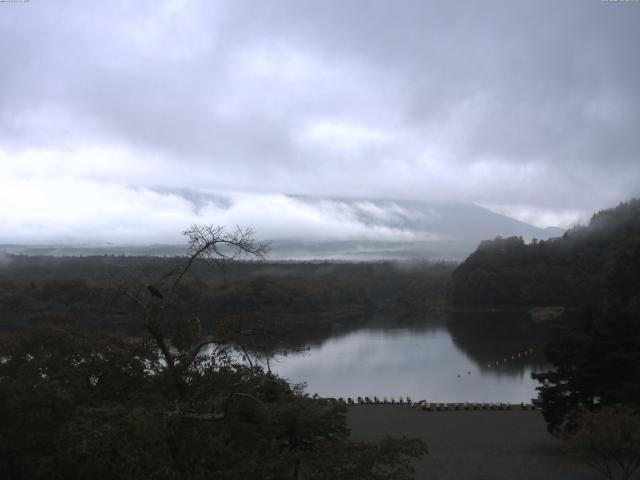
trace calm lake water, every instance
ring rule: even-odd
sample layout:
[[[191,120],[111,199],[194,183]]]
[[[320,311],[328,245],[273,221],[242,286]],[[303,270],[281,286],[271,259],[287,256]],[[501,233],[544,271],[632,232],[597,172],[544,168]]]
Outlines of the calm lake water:
[[[529,402],[536,394],[537,382],[531,379],[531,372],[546,369],[542,351],[551,328],[533,324],[526,318],[516,318],[508,316],[468,315],[463,316],[428,319],[418,325],[403,326],[396,323],[368,326],[356,330],[339,332],[311,346],[309,352],[281,358],[272,366],[279,374],[293,382],[307,382],[309,394],[315,393],[325,397],[346,397],[369,396],[387,397],[410,396],[413,400],[426,399],[433,402]]]

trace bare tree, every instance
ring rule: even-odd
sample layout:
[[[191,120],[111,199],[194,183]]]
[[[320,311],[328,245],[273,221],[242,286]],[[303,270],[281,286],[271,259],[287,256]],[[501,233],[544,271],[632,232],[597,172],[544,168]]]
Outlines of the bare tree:
[[[125,296],[139,307],[142,319],[142,326],[152,338],[160,352],[168,370],[175,378],[178,390],[183,391],[184,368],[194,364],[201,351],[209,345],[223,343],[211,336],[203,336],[200,330],[200,318],[182,318],[172,321],[181,323],[179,330],[180,338],[169,341],[167,312],[175,308],[177,304],[178,288],[188,274],[192,274],[196,264],[219,265],[225,262],[245,257],[263,259],[268,251],[268,244],[256,242],[253,230],[237,228],[231,232],[220,226],[194,224],[182,233],[188,238],[189,251],[187,256],[176,268],[145,288],[127,286],[116,284],[113,289],[117,295]],[[171,348],[179,343],[179,352]]]

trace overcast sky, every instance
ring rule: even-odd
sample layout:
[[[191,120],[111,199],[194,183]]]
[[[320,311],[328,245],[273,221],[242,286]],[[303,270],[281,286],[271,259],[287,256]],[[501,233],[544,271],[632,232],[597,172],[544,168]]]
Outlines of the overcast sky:
[[[640,3],[593,0],[505,1],[349,0],[288,1],[138,0],[33,0],[23,3],[0,3],[0,242],[107,241],[120,243],[173,242],[190,222],[266,225],[266,236],[285,237],[295,228],[326,237],[404,234],[391,231],[371,231],[344,212],[310,207],[287,195],[381,199],[473,202],[540,226],[569,226],[599,209],[640,194]]]

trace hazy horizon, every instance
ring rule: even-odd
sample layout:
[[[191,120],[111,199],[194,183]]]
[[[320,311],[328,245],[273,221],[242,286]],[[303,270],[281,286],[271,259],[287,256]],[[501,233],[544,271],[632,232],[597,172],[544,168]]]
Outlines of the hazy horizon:
[[[100,242],[124,245],[182,243],[180,232],[194,222],[256,228],[258,238],[295,238],[326,241],[422,241],[442,239],[437,208],[408,208],[407,203],[476,205],[535,226],[567,228],[588,220],[593,212],[640,195],[640,55],[640,3],[571,0],[456,2],[413,0],[398,2],[367,0],[296,2],[141,0],[134,2],[97,0],[0,2],[0,147],[0,243],[48,244]]]

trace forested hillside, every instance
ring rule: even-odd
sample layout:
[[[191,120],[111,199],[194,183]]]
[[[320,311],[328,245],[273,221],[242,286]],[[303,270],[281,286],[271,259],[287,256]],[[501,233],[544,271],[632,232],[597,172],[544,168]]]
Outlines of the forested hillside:
[[[332,263],[283,263],[243,261],[225,263],[216,267],[203,264],[195,264],[190,275],[181,283],[176,307],[179,312],[198,317],[205,327],[223,319],[249,319],[279,326],[283,335],[331,327],[334,323],[357,324],[373,312],[381,310],[402,315],[445,303],[446,287],[453,264],[424,262]],[[148,296],[149,291],[137,292],[135,285],[151,285],[164,292],[166,275],[185,257],[170,258],[110,256],[74,257],[37,257],[4,255],[4,264],[0,271],[0,329],[10,330],[25,327],[35,321],[54,316],[76,319],[85,326],[129,329],[137,324],[138,307],[119,292],[126,291]]]
[[[500,238],[484,242],[452,273],[451,290],[453,304],[460,306],[520,306],[553,305],[575,306],[604,301],[607,289],[606,283],[614,270],[622,268],[640,249],[640,199],[633,199],[614,208],[601,211],[593,215],[588,225],[575,227],[561,237],[527,243],[520,237]]]

